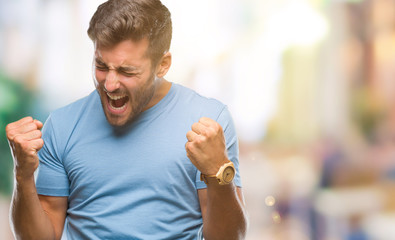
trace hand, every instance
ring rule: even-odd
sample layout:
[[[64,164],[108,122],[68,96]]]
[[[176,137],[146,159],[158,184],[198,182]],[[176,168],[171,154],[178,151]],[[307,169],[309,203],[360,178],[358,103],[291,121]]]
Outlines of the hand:
[[[6,133],[12,153],[14,161],[15,175],[17,179],[28,179],[33,177],[34,172],[37,168],[39,164],[37,153],[43,146],[44,143],[41,137],[42,136],[41,129],[43,125],[39,120],[35,120],[31,117],[26,117],[18,121],[11,123],[6,126]]]
[[[200,171],[202,173],[206,175],[215,175],[223,164],[229,161],[227,157],[226,151],[226,147],[224,135],[222,127],[215,121],[209,118],[202,117],[197,123],[192,124],[192,131],[188,131],[187,136],[188,141],[185,146],[188,157],[191,161]]]

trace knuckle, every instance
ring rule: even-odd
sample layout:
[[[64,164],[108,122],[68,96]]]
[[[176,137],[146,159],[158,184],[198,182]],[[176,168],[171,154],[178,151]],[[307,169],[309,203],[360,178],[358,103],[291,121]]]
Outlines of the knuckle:
[[[15,135],[13,139],[14,143],[16,143],[17,145],[21,145],[23,142],[23,137],[20,135],[16,135],[16,137]]]
[[[29,123],[24,126],[26,130],[27,129],[37,129],[37,127],[35,123],[34,122],[30,122],[32,123]]]
[[[37,138],[41,138],[42,136],[42,134],[40,130],[34,130],[33,135],[33,136]]]
[[[191,156],[193,151],[193,146],[192,148],[191,144],[186,144],[185,147],[187,155],[189,158]]]
[[[187,148],[189,152],[193,152],[195,148],[196,143],[189,142]]]
[[[43,147],[44,143],[43,139],[40,138],[39,140],[38,138],[36,143],[38,148],[39,148]]]
[[[30,146],[28,142],[26,141],[24,141],[20,143],[20,145],[22,148],[23,149],[28,149]]]
[[[188,137],[192,135],[192,131],[188,131],[186,135]]]
[[[7,124],[5,128],[6,132],[12,131],[11,130],[12,126],[13,128],[14,123],[10,123],[8,124]]]
[[[38,148],[42,148],[44,146],[44,142],[43,139],[39,139],[38,144]]]
[[[217,122],[216,121],[213,125],[213,127],[216,131],[220,131],[222,129],[221,125]]]
[[[14,134],[15,136],[14,131],[10,130],[7,131],[6,129],[6,136],[9,140],[13,141],[14,139]]]
[[[199,134],[200,136],[204,136],[207,135],[207,129],[203,128],[199,130]]]
[[[26,121],[31,122],[33,122],[33,118],[31,116],[27,116],[26,118],[25,116]]]
[[[197,138],[195,142],[196,142],[196,144],[200,145],[204,143],[206,140],[206,138],[202,136],[198,138]]]
[[[209,138],[210,138],[216,135],[216,131],[212,128],[209,128],[206,130],[206,134],[205,135]]]
[[[206,117],[201,117],[199,120],[199,122],[205,122],[209,119]]]

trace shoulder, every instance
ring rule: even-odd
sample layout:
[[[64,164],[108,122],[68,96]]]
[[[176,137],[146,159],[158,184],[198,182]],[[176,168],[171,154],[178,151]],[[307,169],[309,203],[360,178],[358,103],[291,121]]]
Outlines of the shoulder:
[[[199,115],[209,117],[216,120],[221,113],[225,108],[226,110],[226,105],[214,98],[207,97],[200,94],[196,91],[182,85],[173,83],[176,91],[178,101],[187,109],[191,111],[195,112]]]
[[[52,118],[70,120],[76,117],[77,117],[88,109],[89,105],[95,104],[96,103],[100,101],[99,96],[96,90],[95,90],[88,95],[73,102],[67,105],[57,109],[50,113]]]
[[[65,137],[74,129],[78,122],[87,117],[90,113],[96,109],[93,105],[100,105],[100,100],[96,90],[87,96],[77,100],[76,101],[65,106],[57,109],[51,112],[44,125],[44,133],[48,131],[53,131],[55,135],[60,135],[61,137]]]
[[[207,97],[200,94],[194,90],[179,84],[173,83],[177,93],[178,94],[187,98],[184,100],[195,101],[201,103],[209,104],[214,105],[224,106],[224,104],[218,100],[214,98]]]

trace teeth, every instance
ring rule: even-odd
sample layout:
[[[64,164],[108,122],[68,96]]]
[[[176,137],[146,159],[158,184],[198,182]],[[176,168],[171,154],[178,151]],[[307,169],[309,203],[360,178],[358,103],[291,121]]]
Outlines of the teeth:
[[[126,107],[126,103],[125,105],[118,108],[113,106],[110,104],[110,107],[115,110],[121,110],[125,108]]]
[[[114,96],[109,94],[108,92],[107,95],[111,100],[116,100],[126,97],[126,95],[116,96],[115,94]]]

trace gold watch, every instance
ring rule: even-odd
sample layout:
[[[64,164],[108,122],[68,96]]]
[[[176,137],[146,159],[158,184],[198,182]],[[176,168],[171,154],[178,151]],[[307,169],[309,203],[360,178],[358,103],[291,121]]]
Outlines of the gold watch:
[[[225,164],[221,166],[216,175],[206,175],[201,173],[200,177],[201,181],[204,181],[207,185],[207,177],[216,177],[217,180],[220,185],[225,185],[231,183],[236,173],[233,162],[229,161],[231,162],[225,163]]]

